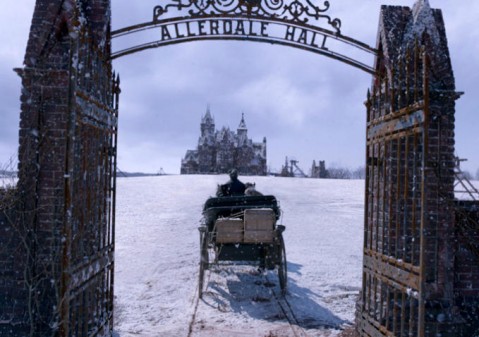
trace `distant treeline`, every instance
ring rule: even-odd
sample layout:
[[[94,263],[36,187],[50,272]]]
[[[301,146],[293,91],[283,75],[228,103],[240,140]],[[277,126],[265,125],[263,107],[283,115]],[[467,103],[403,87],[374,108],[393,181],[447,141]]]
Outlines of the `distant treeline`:
[[[352,170],[348,168],[340,167],[331,167],[326,170],[326,172],[327,178],[332,179],[365,179],[365,168],[363,167],[359,167],[356,169]]]
[[[164,175],[166,174],[156,173],[152,173],[134,172],[130,172],[118,171],[117,173],[117,177],[119,178],[124,177],[128,178],[129,177],[139,177],[156,176]]]
[[[334,179],[365,179],[365,167],[360,167],[354,170],[347,168],[339,167],[327,168],[327,178]],[[463,177],[469,180],[475,180],[479,181],[479,168],[474,176],[470,171],[465,170],[461,172]]]

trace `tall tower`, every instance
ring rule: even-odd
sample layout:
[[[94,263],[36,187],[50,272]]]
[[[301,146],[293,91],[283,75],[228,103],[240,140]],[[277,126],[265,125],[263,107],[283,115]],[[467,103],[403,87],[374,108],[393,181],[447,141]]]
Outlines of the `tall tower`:
[[[205,116],[202,118],[201,127],[201,137],[213,137],[215,132],[215,125],[213,117],[211,116],[210,107],[208,104]]]
[[[247,143],[248,138],[247,137],[247,128],[244,119],[244,113],[242,113],[242,117],[239,125],[237,130],[238,140],[238,146],[241,146]]]

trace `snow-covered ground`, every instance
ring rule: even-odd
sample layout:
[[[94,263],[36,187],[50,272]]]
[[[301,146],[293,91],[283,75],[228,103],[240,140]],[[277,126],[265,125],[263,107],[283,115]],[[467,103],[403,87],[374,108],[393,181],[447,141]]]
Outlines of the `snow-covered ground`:
[[[227,176],[194,176],[166,176],[118,179],[117,198],[115,287],[116,297],[115,330],[120,337],[228,336],[249,336],[253,337],[292,336],[292,330],[273,295],[278,293],[278,279],[275,270],[260,275],[253,266],[217,266],[206,273],[207,287],[202,300],[197,301],[197,292],[199,253],[199,236],[197,228],[201,220],[202,205],[206,199],[214,193],[217,184],[227,181]],[[280,221],[287,227],[284,234],[288,263],[288,292],[286,297],[302,334],[309,336],[336,336],[340,330],[353,324],[355,304],[361,284],[364,181],[284,178],[272,177],[239,177],[242,181],[256,182],[257,189],[265,194],[273,194],[279,199],[283,214]]]

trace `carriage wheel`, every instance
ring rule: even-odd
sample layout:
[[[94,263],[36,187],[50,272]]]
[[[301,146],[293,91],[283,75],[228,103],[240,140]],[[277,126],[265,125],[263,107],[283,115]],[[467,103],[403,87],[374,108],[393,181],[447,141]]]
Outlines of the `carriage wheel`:
[[[200,232],[200,259],[199,282],[199,295],[200,299],[202,297],[204,282],[204,278],[205,270],[208,269],[209,259],[208,248],[208,244],[206,232],[206,227],[201,227],[199,228]]]
[[[278,274],[281,291],[284,296],[286,294],[287,284],[287,266],[286,253],[284,241],[281,232],[278,236],[279,246],[279,250],[278,259],[279,257],[278,266]]]

